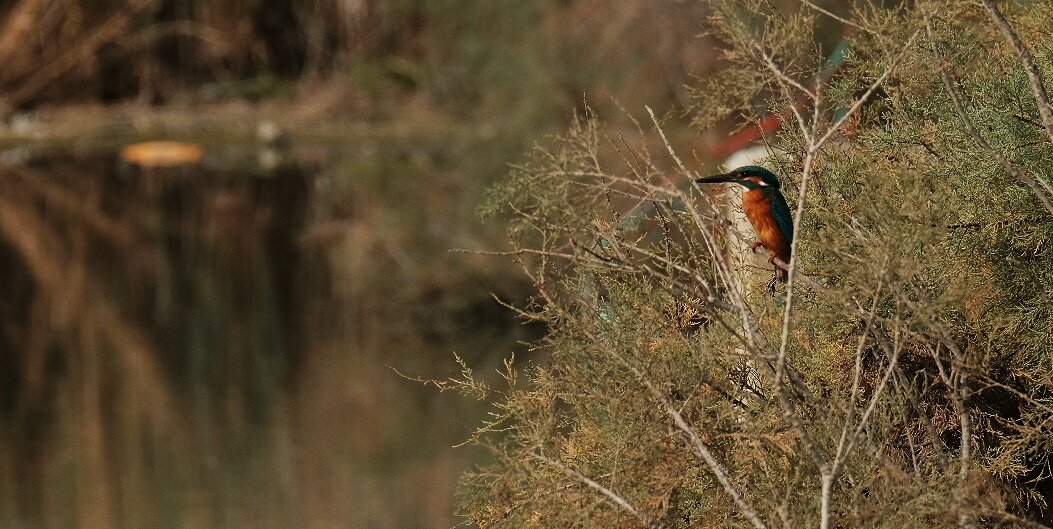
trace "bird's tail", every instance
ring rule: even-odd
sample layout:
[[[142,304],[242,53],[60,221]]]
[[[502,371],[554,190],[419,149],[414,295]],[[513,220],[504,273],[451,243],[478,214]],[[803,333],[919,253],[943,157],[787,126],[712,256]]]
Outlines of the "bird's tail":
[[[788,271],[780,267],[776,266],[776,274],[780,282],[785,283],[788,281]]]

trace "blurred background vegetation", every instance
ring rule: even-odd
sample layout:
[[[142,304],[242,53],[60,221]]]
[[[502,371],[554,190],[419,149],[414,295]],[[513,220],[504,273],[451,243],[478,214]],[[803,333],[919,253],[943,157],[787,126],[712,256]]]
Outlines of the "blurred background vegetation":
[[[683,86],[714,67],[714,42],[699,34],[706,3],[667,0],[5,0],[0,3],[0,427],[0,526],[18,528],[223,528],[452,527],[456,477],[487,456],[476,448],[450,448],[467,438],[484,413],[476,404],[436,392],[396,375],[439,377],[455,369],[454,350],[485,376],[543,329],[523,325],[489,297],[491,292],[515,303],[527,299],[533,287],[505,261],[448,252],[450,248],[501,248],[505,228],[481,222],[474,213],[486,190],[538,137],[564,128],[587,95],[593,106],[684,110],[691,102]],[[176,140],[201,146],[204,158],[173,167],[129,162],[118,149],[144,140]],[[719,135],[675,129],[681,144],[704,152]]]

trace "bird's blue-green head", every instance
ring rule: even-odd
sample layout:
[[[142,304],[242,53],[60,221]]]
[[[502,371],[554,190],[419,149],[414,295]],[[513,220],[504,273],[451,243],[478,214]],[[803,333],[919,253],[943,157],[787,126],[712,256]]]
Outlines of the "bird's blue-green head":
[[[780,189],[780,183],[778,177],[773,173],[764,167],[751,165],[736,168],[730,172],[697,179],[696,183],[737,183],[749,189],[754,189],[764,187],[768,187],[776,189]]]

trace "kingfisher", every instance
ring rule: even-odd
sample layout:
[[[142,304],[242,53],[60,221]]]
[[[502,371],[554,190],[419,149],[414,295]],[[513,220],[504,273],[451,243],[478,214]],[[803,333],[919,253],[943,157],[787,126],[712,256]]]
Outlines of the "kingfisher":
[[[790,210],[781,192],[779,179],[774,173],[760,166],[749,165],[736,168],[732,172],[695,179],[698,184],[721,183],[737,183],[745,188],[742,199],[743,209],[759,240],[751,246],[751,251],[755,251],[761,246],[769,252],[768,263],[774,265],[774,259],[778,258],[784,263],[789,263],[793,238],[793,222]],[[788,272],[781,267],[775,266],[775,274],[779,281],[787,282]]]

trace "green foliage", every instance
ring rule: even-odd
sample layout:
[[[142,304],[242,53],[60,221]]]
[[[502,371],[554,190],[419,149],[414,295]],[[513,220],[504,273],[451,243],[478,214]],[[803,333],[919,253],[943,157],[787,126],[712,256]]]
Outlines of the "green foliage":
[[[837,75],[817,88],[806,86],[825,61],[815,27],[829,15],[807,6],[786,11],[758,2],[716,2],[708,30],[724,39],[724,70],[698,89],[696,124],[709,124],[731,110],[754,120],[762,109],[793,109],[773,144],[783,153],[768,160],[800,214],[791,283],[769,298],[758,274],[737,266],[725,211],[689,183],[694,174],[680,163],[656,120],[634,141],[608,141],[605,125],[587,113],[564,135],[539,148],[494,191],[487,211],[509,213],[516,254],[537,287],[537,298],[522,315],[549,323],[550,334],[535,346],[549,354],[543,365],[526,368],[514,386],[494,399],[496,421],[486,426],[475,441],[491,449],[495,462],[464,477],[462,511],[478,527],[988,527],[1050,524],[1051,343],[1053,319],[1053,210],[1047,210],[1053,166],[1053,137],[1044,127],[1039,107],[1050,104],[1035,93],[1015,48],[996,25],[999,7],[932,1],[881,8],[867,2],[838,15],[856,27],[851,56]],[[1051,78],[1050,9],[1018,9],[1000,5],[1036,58],[1039,76]]]

